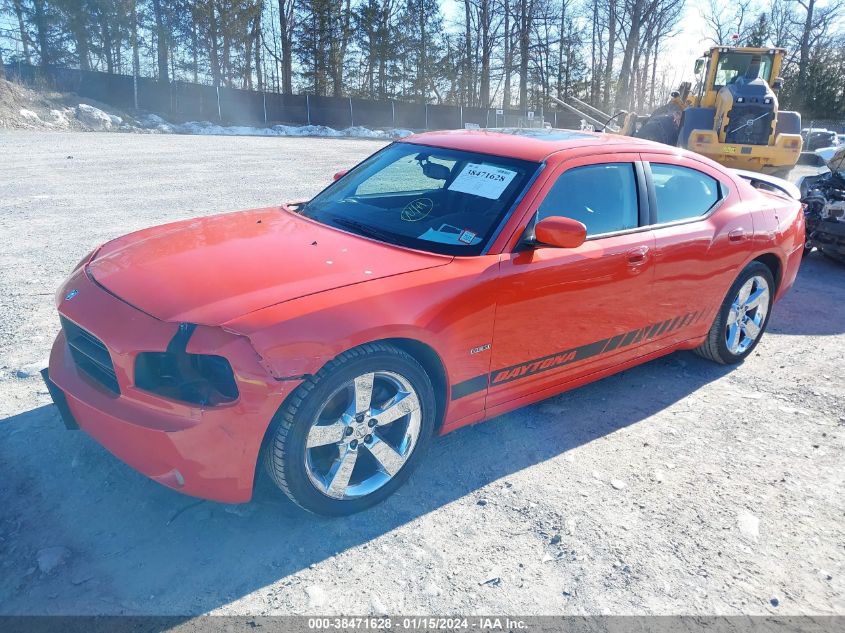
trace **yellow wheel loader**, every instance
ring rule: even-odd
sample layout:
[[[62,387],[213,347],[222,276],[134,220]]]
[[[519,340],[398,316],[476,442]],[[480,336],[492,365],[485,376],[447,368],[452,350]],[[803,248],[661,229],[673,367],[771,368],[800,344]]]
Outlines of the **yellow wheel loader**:
[[[689,149],[732,168],[756,171],[784,177],[797,162],[802,149],[801,120],[799,112],[779,111],[777,94],[781,81],[779,74],[786,51],[780,48],[726,47],[712,47],[704,56],[696,61],[695,72],[698,81],[693,89],[689,83],[682,84],[668,103],[648,116],[639,116],[635,113],[620,112],[610,118],[599,110],[570,97],[582,108],[554,99],[565,108],[580,115],[588,123],[599,129],[652,140]]]

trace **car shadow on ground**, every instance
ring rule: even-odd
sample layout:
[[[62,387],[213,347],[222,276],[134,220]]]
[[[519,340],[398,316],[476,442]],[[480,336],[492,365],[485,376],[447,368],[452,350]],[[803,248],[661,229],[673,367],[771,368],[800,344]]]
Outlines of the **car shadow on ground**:
[[[252,503],[234,507],[185,497],[144,478],[114,458],[82,432],[65,431],[52,404],[0,421],[0,456],[7,472],[3,500],[8,514],[0,525],[0,538],[16,545],[10,559],[21,558],[12,568],[28,570],[27,574],[0,583],[0,613],[161,613],[160,599],[176,614],[201,613],[219,607],[343,551],[366,543],[416,518],[473,493],[491,483],[647,418],[730,371],[686,353],[666,357],[563,395],[434,440],[418,471],[404,487],[380,506],[349,518],[329,519],[307,514],[289,502],[262,475]],[[49,575],[33,569],[40,548],[61,547],[70,550],[60,568]],[[631,397],[648,389],[648,397]]]
[[[548,400],[435,440],[411,481],[383,504],[350,518],[327,519],[307,514],[290,503],[262,476],[252,503],[234,507],[191,499],[158,485],[123,465],[82,432],[65,432],[54,406],[48,404],[0,421],[0,460],[4,477],[0,492],[0,555],[5,570],[0,575],[0,613],[143,614],[197,614],[220,607],[344,551],[361,546],[417,518],[479,491],[489,484],[626,427],[639,423],[732,371],[682,351]],[[839,267],[813,254],[806,260],[795,288],[773,311],[772,332],[779,335],[821,335],[845,332],[841,307],[845,298],[845,277]],[[44,572],[37,565],[39,549],[60,548],[56,570]]]

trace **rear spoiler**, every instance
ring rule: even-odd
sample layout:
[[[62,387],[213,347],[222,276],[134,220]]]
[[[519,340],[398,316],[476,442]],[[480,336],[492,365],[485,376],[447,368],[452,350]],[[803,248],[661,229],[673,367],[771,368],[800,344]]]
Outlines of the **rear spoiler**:
[[[761,190],[784,194],[789,197],[798,200],[802,197],[799,188],[795,185],[786,180],[772,176],[760,173],[734,169],[734,173],[746,180],[754,187]]]

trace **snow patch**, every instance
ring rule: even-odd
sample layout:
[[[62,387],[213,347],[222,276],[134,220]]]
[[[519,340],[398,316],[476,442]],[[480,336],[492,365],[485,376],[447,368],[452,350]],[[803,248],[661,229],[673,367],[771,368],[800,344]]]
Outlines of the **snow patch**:
[[[70,123],[67,117],[66,111],[53,109],[54,110],[50,110],[50,114],[53,120],[51,124],[57,127],[66,128],[70,127]]]
[[[19,112],[20,116],[25,119],[30,120],[34,122],[41,122],[40,118],[37,113],[27,109],[21,108]]]
[[[110,130],[112,126],[112,120],[110,115],[103,111],[87,104],[78,104],[76,116],[78,120],[87,128],[91,130],[102,131]]]
[[[277,136],[296,137],[357,138],[390,139],[403,138],[412,134],[411,130],[396,128],[384,130],[375,130],[360,126],[356,126],[338,130],[327,126],[317,125],[294,126],[288,125],[275,125],[271,127],[241,126],[224,126],[208,121],[191,121],[179,124],[169,123],[160,116],[153,114],[148,114],[141,118],[140,123],[146,130],[164,133],[170,133],[200,135],[243,136]]]

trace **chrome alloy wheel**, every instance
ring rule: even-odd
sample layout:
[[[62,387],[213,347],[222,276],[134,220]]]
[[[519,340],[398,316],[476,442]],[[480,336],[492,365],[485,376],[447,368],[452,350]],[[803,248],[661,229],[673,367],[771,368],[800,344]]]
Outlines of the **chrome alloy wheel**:
[[[727,348],[732,354],[739,355],[745,352],[754,343],[761,333],[768,312],[770,291],[768,281],[758,274],[749,279],[742,285],[733,301],[727,316],[727,322],[725,334]]]
[[[420,434],[422,413],[417,393],[406,378],[394,372],[377,371],[358,376],[337,389],[322,406],[310,428],[306,439],[305,466],[310,481],[320,492],[333,499],[352,499],[367,495],[382,487],[402,468],[415,448]]]

